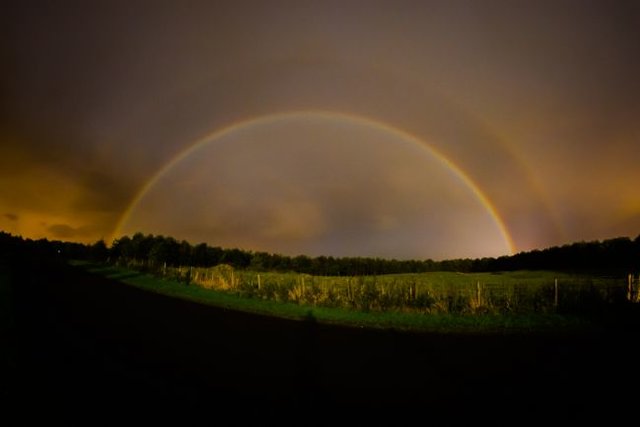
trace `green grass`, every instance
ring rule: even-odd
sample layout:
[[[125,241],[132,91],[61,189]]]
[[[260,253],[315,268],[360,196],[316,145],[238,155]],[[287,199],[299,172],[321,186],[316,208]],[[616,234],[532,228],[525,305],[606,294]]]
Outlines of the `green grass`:
[[[179,267],[162,266],[134,260],[119,260],[120,266],[151,273],[164,279],[193,283],[205,288],[234,293],[247,298],[290,302],[300,305],[386,313],[394,311],[436,314],[449,314],[520,315],[534,313],[584,315],[607,306],[618,304],[625,299],[624,282],[617,278],[549,272],[525,271],[506,273],[489,273],[467,274],[451,272],[439,272],[352,277],[318,276],[296,273],[261,272],[246,270],[236,270],[226,264],[209,268]]]
[[[496,334],[575,331],[591,326],[589,322],[583,318],[552,313],[506,314],[484,314],[480,315],[440,313],[434,314],[415,312],[393,311],[364,311],[341,308],[322,307],[253,297],[241,296],[239,292],[213,290],[168,279],[162,279],[126,268],[79,262],[72,263],[90,272],[148,291],[227,309],[297,320],[361,327],[444,333],[485,333]],[[536,283],[542,279],[546,280],[555,274],[547,273],[518,272],[507,274],[491,274],[487,273],[468,275],[444,272],[418,275],[394,275],[383,279],[398,281],[415,280],[417,276],[427,277],[434,283],[441,283],[443,287],[446,283],[457,282],[482,281],[487,282],[498,277],[501,282],[529,280]],[[270,274],[279,275],[276,273],[261,273],[267,281]]]

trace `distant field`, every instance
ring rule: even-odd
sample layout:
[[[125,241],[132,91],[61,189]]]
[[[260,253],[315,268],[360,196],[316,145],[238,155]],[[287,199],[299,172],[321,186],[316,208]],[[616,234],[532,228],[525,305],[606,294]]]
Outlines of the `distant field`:
[[[550,272],[519,271],[515,272],[466,274],[447,272],[356,277],[335,277],[313,276],[291,273],[262,273],[246,271],[235,271],[226,265],[210,268],[162,268],[153,275],[128,268],[75,262],[74,264],[87,270],[146,290],[226,308],[293,319],[343,324],[360,327],[391,328],[406,330],[434,331],[442,333],[469,332],[482,333],[567,330],[580,329],[591,325],[590,317],[607,307],[626,303],[624,279]]]

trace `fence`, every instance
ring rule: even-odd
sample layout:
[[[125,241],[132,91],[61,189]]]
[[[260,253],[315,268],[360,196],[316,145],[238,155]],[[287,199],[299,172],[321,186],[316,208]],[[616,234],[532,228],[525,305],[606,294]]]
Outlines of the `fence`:
[[[247,298],[266,299],[312,306],[337,307],[369,311],[390,311],[436,313],[482,314],[528,313],[578,313],[598,311],[613,305],[640,301],[639,288],[640,279],[629,273],[626,284],[618,278],[609,278],[582,276],[555,278],[551,276],[536,277],[483,274],[483,280],[473,280],[473,275],[450,273],[432,273],[376,276],[338,277],[317,276],[295,273],[260,273],[234,269],[227,265],[219,265],[211,268],[175,267],[145,264],[134,260],[126,262],[126,266],[146,271],[165,278],[210,289],[234,293]]]

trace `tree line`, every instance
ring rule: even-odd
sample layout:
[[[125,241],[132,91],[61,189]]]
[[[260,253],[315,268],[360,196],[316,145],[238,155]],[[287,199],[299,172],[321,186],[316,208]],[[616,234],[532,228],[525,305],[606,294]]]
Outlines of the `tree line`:
[[[0,231],[0,242],[3,248],[18,247],[27,247],[32,251],[68,259],[88,259],[113,262],[133,260],[153,265],[209,267],[221,264],[228,264],[235,268],[258,271],[291,272],[329,276],[354,276],[441,271],[480,272],[526,270],[550,270],[636,272],[640,269],[640,235],[633,240],[627,237],[621,237],[599,241],[581,242],[524,252],[509,256],[473,259],[468,258],[437,261],[431,259],[421,260],[404,260],[364,257],[344,257],[322,256],[312,257],[304,255],[290,256],[259,251],[249,251],[236,248],[223,248],[202,243],[195,245],[160,235],[137,233],[130,237],[124,236],[114,241],[110,248],[103,239],[91,245],[69,242],[24,239]]]

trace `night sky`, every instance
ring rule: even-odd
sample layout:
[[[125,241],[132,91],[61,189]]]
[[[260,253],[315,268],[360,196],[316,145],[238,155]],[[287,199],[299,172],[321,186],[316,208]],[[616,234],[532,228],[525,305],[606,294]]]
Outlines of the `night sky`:
[[[405,258],[492,256],[575,241],[640,235],[640,2],[611,1],[337,1],[122,1],[4,1],[0,21],[0,229],[27,237],[91,242],[140,231],[223,246],[290,254],[379,256]]]

